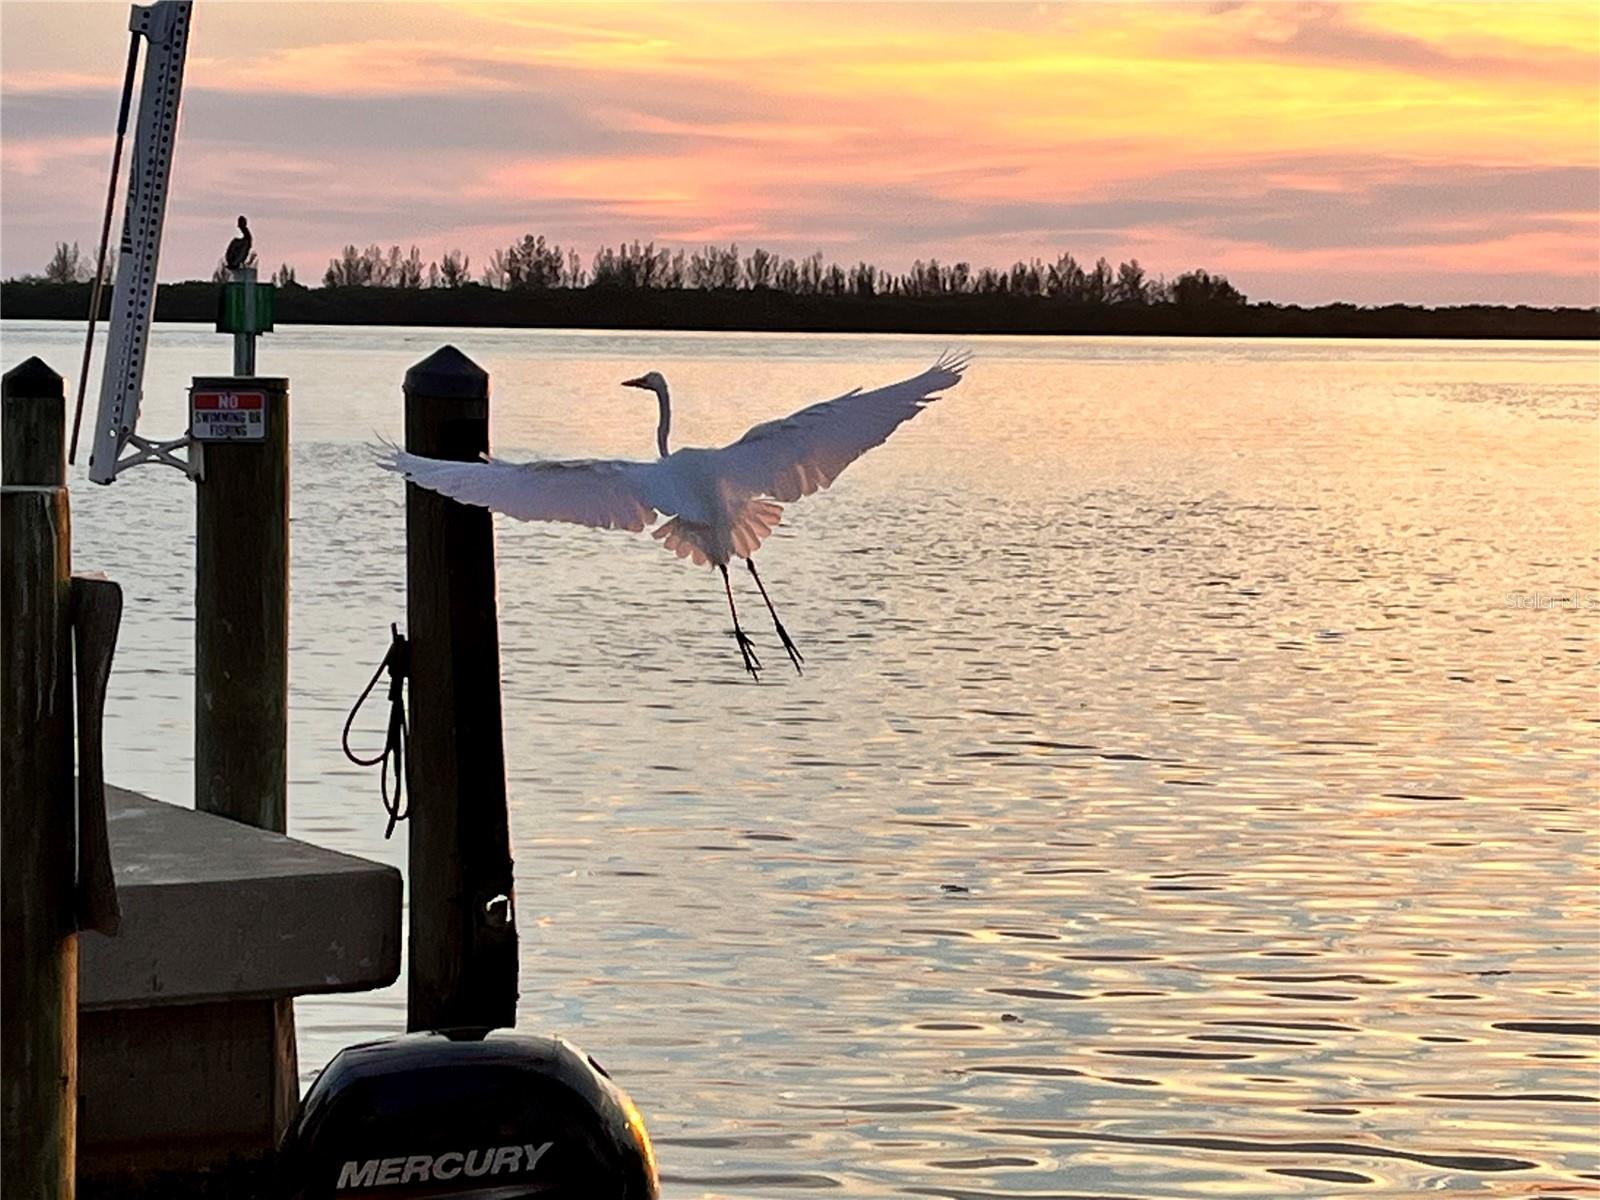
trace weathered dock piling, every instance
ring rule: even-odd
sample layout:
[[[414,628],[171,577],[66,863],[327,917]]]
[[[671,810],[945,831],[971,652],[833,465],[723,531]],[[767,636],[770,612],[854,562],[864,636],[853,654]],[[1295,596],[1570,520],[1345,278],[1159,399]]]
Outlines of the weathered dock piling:
[[[414,1030],[469,1026],[513,1026],[517,993],[517,954],[501,716],[497,605],[491,514],[410,484],[406,500],[408,619],[411,659],[411,795],[409,845],[411,876],[408,1028]],[[405,378],[406,448],[415,454],[474,462],[488,449],[488,375],[458,350],[447,345],[410,369]]]
[[[196,488],[195,675],[195,809],[282,834],[287,831],[289,487],[289,380],[238,375],[194,378],[191,393],[192,430],[201,467]],[[274,1129],[284,1128],[299,1094],[292,998],[278,997],[254,1014],[257,1022],[251,1036],[269,1061],[266,1071]]]
[[[77,928],[112,935],[119,933],[121,919],[110,846],[104,772],[103,719],[112,663],[124,606],[120,585],[102,577],[76,576],[71,583],[77,737],[77,839],[75,915]]]
[[[203,475],[196,486],[195,695],[195,807],[279,833],[287,832],[287,705],[289,527],[289,382],[283,378],[218,377],[194,379],[194,393],[237,405],[261,403],[263,409],[237,407],[225,411],[244,419],[260,414],[262,437],[222,441],[207,440],[195,448],[202,455]]]
[[[69,504],[65,484],[65,399],[62,377],[33,357],[6,374],[0,387],[0,444],[4,453],[0,471],[0,538],[7,559],[0,575],[0,694],[0,735],[3,745],[3,785],[0,790],[0,918],[4,967],[0,972],[3,1115],[0,1126],[6,1192],[50,1200],[75,1194],[78,957],[74,915],[75,821]]]

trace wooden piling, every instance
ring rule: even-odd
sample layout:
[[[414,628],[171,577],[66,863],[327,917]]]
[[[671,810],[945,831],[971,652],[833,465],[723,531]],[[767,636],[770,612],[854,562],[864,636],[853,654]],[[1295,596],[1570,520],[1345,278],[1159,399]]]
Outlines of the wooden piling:
[[[280,378],[221,377],[194,379],[196,392],[265,392],[265,439],[203,443],[203,476],[196,488],[195,691],[195,808],[281,833],[287,831],[287,714],[289,443],[288,380]]]
[[[195,808],[278,833],[287,832],[287,706],[289,531],[289,387],[285,378],[228,376],[194,378],[195,392],[265,393],[264,437],[259,440],[206,441],[196,447],[203,469],[196,488],[195,673]],[[269,1081],[274,1140],[288,1124],[299,1094],[292,999],[269,1000],[271,1030],[260,1050],[270,1058]]]
[[[409,1029],[514,1025],[517,996],[517,953],[501,715],[497,606],[491,514],[410,484],[407,489],[407,585],[411,672]],[[447,345],[410,369],[405,378],[406,446],[413,454],[472,462],[488,449],[488,375],[458,350]]]
[[[78,759],[77,782],[78,825],[75,908],[76,928],[115,936],[120,927],[121,918],[110,848],[104,774],[103,725],[105,702],[123,606],[121,586],[103,577],[75,576],[71,581],[71,590]]]
[[[0,575],[0,762],[0,920],[4,967],[0,972],[0,1076],[3,1080],[0,1125],[5,1191],[21,1196],[70,1199],[75,1193],[77,1030],[77,940],[74,930],[75,822],[69,508],[65,484],[65,399],[62,378],[36,357],[6,373],[0,386],[0,541],[5,563]]]

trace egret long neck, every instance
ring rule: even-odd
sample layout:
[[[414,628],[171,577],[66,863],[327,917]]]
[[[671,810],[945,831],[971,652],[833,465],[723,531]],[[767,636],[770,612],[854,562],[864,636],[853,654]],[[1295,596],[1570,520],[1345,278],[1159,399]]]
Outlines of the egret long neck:
[[[671,419],[670,403],[667,388],[663,385],[657,392],[660,412],[657,436],[659,454],[663,459],[669,455],[668,441]]]

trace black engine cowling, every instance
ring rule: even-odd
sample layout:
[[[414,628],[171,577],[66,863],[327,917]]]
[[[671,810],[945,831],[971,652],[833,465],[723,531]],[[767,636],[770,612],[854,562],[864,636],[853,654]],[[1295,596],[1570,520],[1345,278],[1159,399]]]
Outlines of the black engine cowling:
[[[624,1092],[589,1058],[564,1041],[500,1031],[468,1030],[412,1034],[346,1048],[333,1059],[308,1092],[278,1156],[284,1194],[296,1200],[443,1200],[448,1197],[506,1200],[656,1200],[658,1187],[653,1151],[641,1117]]]

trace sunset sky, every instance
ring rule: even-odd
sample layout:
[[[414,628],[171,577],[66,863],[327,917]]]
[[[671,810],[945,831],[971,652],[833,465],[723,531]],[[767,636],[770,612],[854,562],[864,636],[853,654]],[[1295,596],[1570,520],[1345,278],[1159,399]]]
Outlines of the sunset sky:
[[[480,265],[492,248],[532,231],[591,255],[600,244],[639,237],[689,249],[709,241],[902,268],[917,256],[1001,266],[1021,257],[1137,258],[1154,274],[1201,267],[1224,273],[1254,299],[1600,304],[1600,3],[1342,3],[433,5],[374,3],[244,3],[198,0],[161,273],[165,279],[209,276],[240,211],[251,216],[265,270],[287,261],[310,283],[345,242],[418,245],[426,259],[458,246]],[[57,240],[96,242],[126,43],[126,4],[3,2],[0,19],[0,274],[40,271]]]

